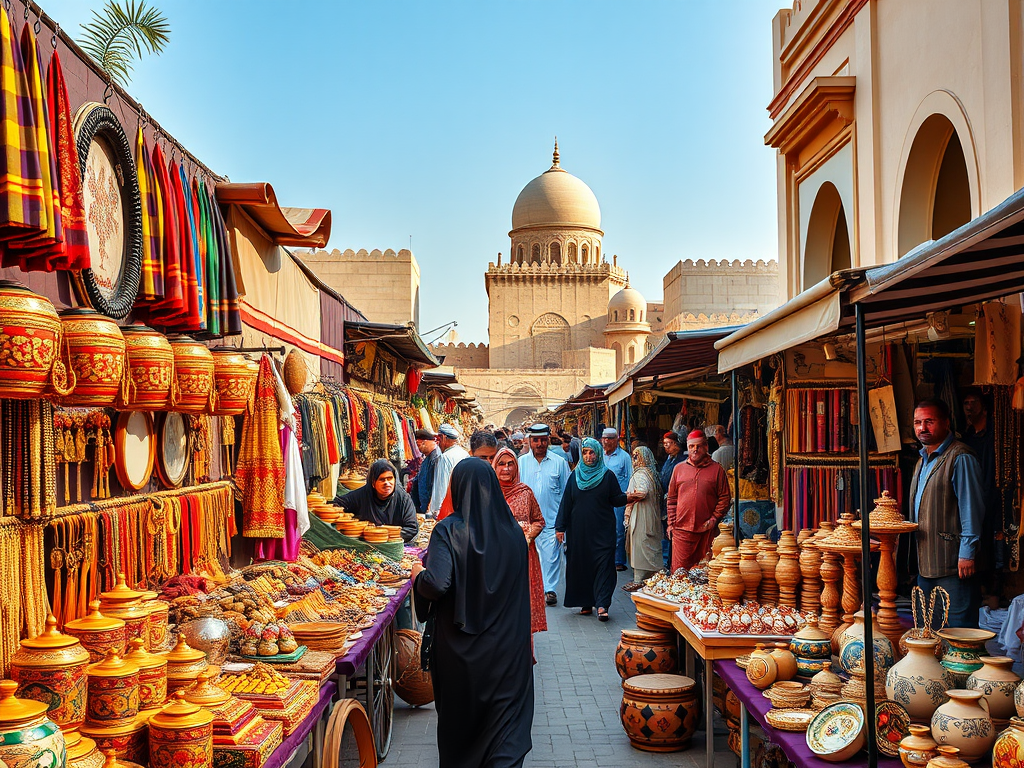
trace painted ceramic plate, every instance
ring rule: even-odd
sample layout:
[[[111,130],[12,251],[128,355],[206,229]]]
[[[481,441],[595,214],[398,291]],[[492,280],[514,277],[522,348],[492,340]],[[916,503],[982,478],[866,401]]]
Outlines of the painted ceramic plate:
[[[736,658],[736,663],[738,667],[745,670],[750,660],[750,654],[746,654]]]
[[[812,709],[770,709],[765,716],[766,722],[774,728],[785,731],[800,732],[806,731],[817,713]]]
[[[142,249],[142,208],[140,190],[131,148],[120,122],[111,110],[102,104],[88,101],[75,114],[74,129],[80,159],[91,266],[76,275],[76,284],[85,291],[84,298],[97,310],[115,319],[123,319],[130,311],[138,290],[141,277]]]
[[[180,413],[170,412],[165,415],[160,428],[158,473],[163,484],[171,488],[180,487],[184,480],[190,463],[191,453],[188,449],[189,445],[189,438],[186,417]]]
[[[875,711],[876,721],[876,741],[879,751],[888,756],[893,757],[899,756],[898,746],[901,740],[909,734],[910,717],[904,707],[894,701],[877,702]]]
[[[863,734],[865,725],[863,712],[859,706],[850,702],[838,702],[819,711],[810,723],[806,732],[806,743],[813,753],[827,759],[839,756],[852,749],[851,755],[856,752],[854,748],[858,741],[863,741]]]
[[[120,483],[125,490],[139,491],[148,484],[154,466],[156,443],[152,418],[149,413],[134,411],[119,413],[115,433],[115,469]]]

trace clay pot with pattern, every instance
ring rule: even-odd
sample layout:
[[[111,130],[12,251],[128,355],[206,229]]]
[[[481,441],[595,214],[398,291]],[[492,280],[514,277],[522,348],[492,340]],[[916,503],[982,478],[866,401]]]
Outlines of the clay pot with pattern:
[[[184,635],[179,634],[174,648],[165,655],[168,661],[167,673],[168,683],[168,696],[172,695],[179,690],[185,689],[194,684],[200,673],[209,666],[206,655],[202,650],[190,648]]]
[[[101,661],[105,656],[107,651],[113,649],[121,656],[127,651],[125,620],[104,616],[100,610],[100,601],[95,600],[89,603],[89,611],[86,616],[67,622],[65,629],[67,634],[77,637],[83,646],[89,653],[91,662]]]
[[[810,679],[821,667],[821,661],[831,661],[831,640],[828,634],[818,628],[818,617],[813,614],[808,617],[806,625],[793,635],[789,647],[796,659],[798,676],[805,679]]]
[[[735,539],[733,531],[733,524],[728,522],[720,522],[718,526],[720,533],[712,540],[712,553],[713,557],[717,557],[726,546],[735,546]]]
[[[82,735],[93,740],[101,753],[112,752],[120,759],[136,762],[146,762],[148,755],[148,719],[154,714],[154,710],[141,711],[133,721],[125,725],[112,727],[91,725],[87,721],[81,730]]]
[[[174,377],[174,353],[166,337],[153,329],[143,325],[129,325],[121,329],[125,341],[128,371],[127,402],[118,404],[119,408],[132,411],[150,411],[165,410],[169,405]]]
[[[106,407],[114,405],[122,388],[126,359],[126,349],[125,340],[117,324],[106,316],[94,310],[85,308],[76,308],[60,312],[64,338],[75,384],[71,393],[60,399],[63,404],[74,406],[93,407]]]
[[[739,570],[744,583],[744,600],[756,601],[758,596],[758,589],[761,579],[761,570],[756,560],[757,550],[750,548],[740,552],[741,561],[740,559]]]
[[[678,665],[678,653],[675,638],[660,633],[638,630],[629,630],[623,629],[615,655],[616,668],[622,679],[648,674],[670,674],[676,672]]]
[[[787,643],[775,643],[770,655],[775,659],[777,670],[776,681],[786,681],[791,680],[796,676],[798,667],[795,655],[790,651]]]
[[[947,628],[936,632],[945,642],[945,650],[940,663],[953,674],[955,687],[964,688],[969,676],[984,665],[980,658],[986,655],[985,643],[995,637],[995,633],[987,630],[968,628]]]
[[[116,585],[113,589],[100,593],[100,609],[104,616],[122,619],[125,623],[125,633],[126,643],[135,638],[142,638],[148,645],[150,633],[149,611],[142,605],[142,597],[144,592],[132,589],[127,586],[125,574],[120,572],[117,578]]]
[[[967,690],[979,690],[988,702],[991,717],[995,720],[1007,720],[1015,714],[1014,696],[1015,690],[1022,679],[1012,671],[1013,659],[1005,656],[998,657],[983,656],[979,659],[984,665],[968,677],[966,686]]]
[[[948,700],[946,691],[954,687],[952,676],[935,658],[934,651],[937,639],[917,639],[909,638],[907,642],[908,653],[887,672],[885,689],[887,697],[904,707],[914,723],[929,723],[936,709]]]
[[[930,726],[914,724],[909,726],[910,734],[900,741],[898,752],[901,761],[905,768],[925,768],[930,760],[938,755],[936,742],[931,736]]]
[[[166,657],[148,652],[145,648],[141,638],[135,638],[130,643],[130,649],[124,660],[137,666],[139,671],[140,710],[159,709],[166,703],[167,695],[167,670],[168,662]]]
[[[939,745],[950,745],[958,748],[962,759],[968,762],[975,762],[989,753],[995,741],[996,736],[995,729],[989,714],[987,702],[980,692],[960,689],[954,689],[947,692],[950,700],[937,709],[931,719],[931,735]]]
[[[213,761],[213,715],[203,708],[187,702],[183,691],[178,691],[168,705],[149,719],[149,768],[211,768]]]
[[[90,724],[108,727],[119,727],[127,725],[134,721],[140,710],[140,701],[139,670],[136,665],[123,659],[115,651],[108,651],[106,658],[88,667],[88,696],[86,710],[86,719]]]
[[[160,599],[156,591],[144,591],[140,599],[142,607],[147,610],[149,621],[149,632],[146,647],[152,651],[162,650],[167,642],[169,623],[169,603]]]
[[[777,662],[770,652],[766,650],[764,643],[758,643],[754,651],[752,651],[745,671],[748,679],[755,687],[761,690],[766,689],[776,681],[778,674]]]
[[[217,404],[212,415],[238,415],[245,411],[254,389],[258,372],[258,367],[254,370],[248,365],[249,361],[243,354],[230,348],[211,349],[214,363],[214,383],[217,399]]]
[[[687,746],[696,730],[700,712],[700,708],[695,681],[687,676],[656,674],[636,676],[622,681],[623,695],[620,710],[621,721],[632,746],[643,751],[662,752],[679,751]]]
[[[1007,728],[1002,733],[998,735],[993,747],[992,764],[995,768],[1024,765],[1024,720],[1017,717],[1012,717]]]
[[[66,743],[60,728],[46,716],[48,705],[42,702],[15,697],[17,683],[11,680],[2,680],[0,684],[0,764],[5,764],[9,768],[66,768]]]
[[[45,631],[34,638],[24,640],[10,662],[10,676],[18,684],[17,695],[23,699],[32,699],[46,704],[48,717],[66,732],[76,731],[85,720],[87,682],[86,669],[90,660],[89,654],[76,637],[61,633],[57,628],[57,619],[51,615],[47,618]]]
[[[62,325],[53,304],[46,298],[34,293],[15,281],[1,280],[0,285],[0,399],[39,399],[51,384],[66,393],[70,382],[65,364],[59,359],[62,337]]]
[[[210,412],[215,404],[214,387],[214,357],[206,346],[187,336],[176,335],[170,337],[169,341],[174,354],[174,366],[178,400],[170,409],[177,412],[198,413]]]

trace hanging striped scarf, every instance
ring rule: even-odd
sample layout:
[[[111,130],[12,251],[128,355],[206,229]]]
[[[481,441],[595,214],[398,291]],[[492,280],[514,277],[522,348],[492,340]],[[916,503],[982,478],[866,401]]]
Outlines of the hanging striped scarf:
[[[221,334],[237,334],[242,332],[237,286],[234,269],[234,261],[230,248],[230,243],[224,218],[215,197],[210,196],[211,210],[215,237],[219,256],[220,278],[220,298],[218,310],[221,318]]]
[[[203,326],[203,310],[204,302],[201,258],[196,231],[196,219],[191,192],[191,188],[183,166],[179,163],[177,167],[178,179],[176,190],[180,196],[181,214],[182,241],[187,250],[182,260],[186,267],[188,308],[187,329],[193,331],[200,330]]]
[[[243,524],[242,536],[254,538],[283,538],[285,523],[283,501],[284,497],[285,469],[280,444],[278,424],[278,406],[275,376],[269,355],[263,354],[255,388],[253,410],[245,416],[235,479],[242,494]]]
[[[206,281],[206,304],[207,332],[216,335],[221,334],[219,307],[220,295],[218,253],[213,228],[211,205],[206,184],[197,178],[194,181],[194,193],[199,207],[201,224],[200,235],[204,250],[204,262]]]
[[[169,169],[159,144],[155,144],[152,158],[155,177],[161,192],[161,200],[163,215],[164,299],[154,304],[150,311],[151,322],[167,326],[172,326],[184,321],[187,315],[183,289],[182,248],[181,235],[180,208],[172,177],[176,172],[173,166]]]
[[[142,259],[142,277],[139,290],[139,300],[151,302],[163,297],[163,273],[162,244],[163,220],[161,203],[148,148],[145,141],[144,133],[140,124],[137,132],[136,145],[136,168],[142,204],[142,230],[143,236]]]

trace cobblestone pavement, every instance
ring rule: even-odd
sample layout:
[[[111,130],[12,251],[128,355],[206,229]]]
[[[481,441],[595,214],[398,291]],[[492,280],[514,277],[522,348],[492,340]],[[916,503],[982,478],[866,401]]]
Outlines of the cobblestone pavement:
[[[576,610],[559,606],[547,609],[549,631],[536,634],[536,707],[533,728],[533,749],[524,762],[527,768],[607,768],[672,766],[676,768],[705,768],[703,717],[690,747],[684,752],[662,754],[642,752],[631,747],[618,717],[622,686],[614,665],[614,653],[622,628],[635,628],[635,612],[629,596],[617,588],[609,622],[600,623],[595,616],[579,616]],[[436,740],[436,716],[432,705],[415,710],[396,698],[394,742],[385,764],[398,768],[426,768],[437,765]],[[716,717],[715,768],[732,768],[739,762],[727,748],[724,723]],[[618,580],[620,585],[628,581],[623,572]]]

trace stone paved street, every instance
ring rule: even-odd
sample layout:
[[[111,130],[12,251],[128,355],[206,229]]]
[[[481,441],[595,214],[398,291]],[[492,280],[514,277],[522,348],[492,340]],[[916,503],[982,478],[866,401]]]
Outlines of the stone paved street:
[[[558,606],[547,611],[549,630],[536,636],[536,708],[533,731],[533,750],[524,763],[529,768],[607,768],[672,766],[676,768],[701,768],[705,766],[703,719],[688,751],[656,755],[631,748],[621,725],[618,712],[621,695],[620,680],[614,666],[614,654],[621,628],[635,628],[633,604],[627,594],[617,589],[609,622],[601,623],[594,617],[579,616],[575,610]],[[400,768],[426,768],[437,765],[434,705],[415,710],[396,699],[394,743],[385,764]],[[716,768],[732,768],[738,761],[727,748],[724,723],[716,718]],[[626,583],[625,573],[619,575],[619,585]]]

